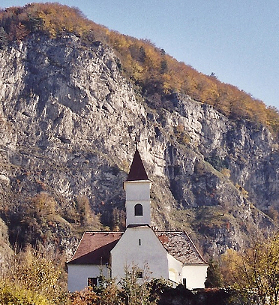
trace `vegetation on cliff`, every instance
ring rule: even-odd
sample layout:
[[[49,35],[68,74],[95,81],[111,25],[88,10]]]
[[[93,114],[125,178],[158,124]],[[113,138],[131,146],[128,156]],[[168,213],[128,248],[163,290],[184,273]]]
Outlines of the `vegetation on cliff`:
[[[89,20],[77,9],[55,3],[34,3],[21,7],[11,7],[0,11],[0,47],[4,48],[9,42],[23,40],[32,33],[38,32],[48,35],[54,39],[64,33],[72,33],[80,37],[86,45],[98,40],[111,46],[119,55],[123,72],[137,87],[139,91],[147,100],[151,107],[157,108],[161,107],[169,109],[173,107],[169,99],[170,95],[179,93],[188,95],[196,100],[210,105],[228,117],[235,120],[244,119],[256,124],[262,124],[269,127],[277,134],[279,130],[279,114],[277,109],[273,107],[266,107],[262,101],[254,99],[251,95],[246,93],[231,85],[220,82],[214,74],[208,76],[198,72],[190,66],[176,60],[147,40],[139,40],[108,29]]]

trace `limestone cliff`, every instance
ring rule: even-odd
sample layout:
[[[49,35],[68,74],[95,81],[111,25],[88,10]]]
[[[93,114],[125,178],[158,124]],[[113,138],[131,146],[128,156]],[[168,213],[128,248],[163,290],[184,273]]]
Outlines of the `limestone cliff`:
[[[39,34],[32,34],[21,43],[14,43],[0,51],[0,207],[1,215],[9,228],[12,242],[16,242],[19,235],[28,242],[40,241],[59,245],[65,248],[75,245],[77,233],[86,227],[76,214],[79,198],[87,198],[91,209],[104,225],[121,225],[124,207],[124,193],[122,188],[135,148],[135,136],[139,138],[138,147],[152,183],[152,198],[154,226],[167,229],[186,229],[207,253],[220,253],[228,247],[238,248],[244,244],[252,232],[274,227],[274,221],[263,213],[278,205],[278,179],[279,157],[278,146],[268,128],[241,120],[232,121],[209,106],[195,101],[190,96],[174,95],[165,97],[171,107],[158,109],[151,108],[147,96],[142,97],[134,89],[130,81],[123,76],[119,60],[112,49],[97,41],[85,47],[78,37],[67,33],[55,40]],[[43,207],[38,208],[38,194],[47,194],[47,205],[55,209],[42,214]],[[32,215],[39,220],[30,226]]]

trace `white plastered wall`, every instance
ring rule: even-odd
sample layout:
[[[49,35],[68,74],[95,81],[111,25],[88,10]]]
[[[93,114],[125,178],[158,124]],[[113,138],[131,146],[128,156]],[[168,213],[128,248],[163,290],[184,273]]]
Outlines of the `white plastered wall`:
[[[161,278],[168,279],[169,275],[167,253],[162,245],[150,227],[146,226],[140,226],[136,227],[127,228],[127,229],[120,240],[111,252],[112,266],[112,277],[119,279],[125,277],[125,268],[128,267],[136,266],[143,270],[146,265],[148,266],[148,276],[151,278]]]
[[[174,258],[172,255],[168,254],[167,255],[168,261],[169,275],[169,279],[177,284],[182,283],[182,268],[183,264]]]
[[[150,224],[151,219],[150,218],[151,213],[150,208],[150,192],[151,182],[148,180],[143,180],[139,181],[125,181],[124,186],[126,193],[126,226],[133,224]],[[134,206],[139,203],[143,206],[143,216],[134,216]]]
[[[108,277],[109,276],[109,272],[108,268],[104,266],[90,265],[76,265],[68,264],[68,291],[72,292],[81,290],[88,286],[88,278],[94,278],[98,277],[102,274],[103,276]]]
[[[182,278],[186,278],[186,288],[191,290],[192,289],[198,288],[202,288],[206,287],[204,285],[206,279],[207,273],[207,269],[208,265],[204,264],[205,265],[189,265],[183,266],[182,273]]]

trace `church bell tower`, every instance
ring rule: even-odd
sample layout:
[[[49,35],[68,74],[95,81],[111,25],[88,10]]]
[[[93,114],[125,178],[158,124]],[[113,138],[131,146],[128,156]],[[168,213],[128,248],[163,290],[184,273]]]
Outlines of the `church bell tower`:
[[[139,153],[137,149],[136,150],[134,156],[127,179],[124,183],[124,188],[126,192],[126,227],[130,226],[145,225],[150,225],[151,212],[150,205],[151,205],[150,198],[150,193],[151,183],[147,175],[142,161]]]

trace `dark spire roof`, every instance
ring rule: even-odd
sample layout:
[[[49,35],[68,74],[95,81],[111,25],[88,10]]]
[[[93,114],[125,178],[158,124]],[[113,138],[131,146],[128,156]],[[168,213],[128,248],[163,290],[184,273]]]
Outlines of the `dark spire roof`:
[[[139,153],[137,149],[136,149],[133,160],[131,165],[129,174],[128,175],[127,181],[148,180],[149,180],[146,172],[142,161]]]

